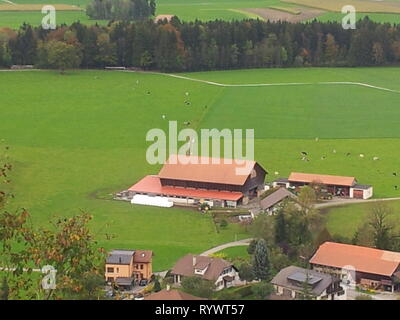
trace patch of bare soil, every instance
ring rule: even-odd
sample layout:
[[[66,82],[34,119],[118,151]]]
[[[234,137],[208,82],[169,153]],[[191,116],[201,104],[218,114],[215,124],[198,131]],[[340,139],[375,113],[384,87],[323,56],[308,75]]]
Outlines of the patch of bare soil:
[[[256,14],[266,20],[270,20],[271,22],[284,21],[295,23],[304,21],[315,18],[325,13],[325,11],[317,9],[311,8],[299,8],[300,14],[293,14],[273,9],[265,8],[247,8],[241,10]]]

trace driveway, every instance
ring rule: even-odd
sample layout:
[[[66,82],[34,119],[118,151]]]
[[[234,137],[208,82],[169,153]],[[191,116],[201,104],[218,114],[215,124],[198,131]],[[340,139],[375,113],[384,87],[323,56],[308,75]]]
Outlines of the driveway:
[[[352,204],[365,203],[372,202],[393,201],[400,200],[400,197],[395,197],[397,198],[393,198],[373,199],[364,200],[360,199],[345,199],[335,198],[332,200],[326,202],[315,204],[314,208],[319,209],[327,208],[331,207],[347,205]]]
[[[373,300],[397,300],[400,298],[400,294],[398,293],[383,292],[379,292],[374,294],[368,294],[360,292],[350,287],[346,287],[347,300],[355,300],[356,297],[362,295],[366,295],[370,296]],[[344,287],[343,283],[342,286]]]
[[[207,256],[215,253],[225,249],[227,248],[239,246],[248,246],[253,239],[254,238],[248,238],[250,239],[245,239],[237,241],[227,243],[217,246],[206,251],[200,254],[202,256]]]

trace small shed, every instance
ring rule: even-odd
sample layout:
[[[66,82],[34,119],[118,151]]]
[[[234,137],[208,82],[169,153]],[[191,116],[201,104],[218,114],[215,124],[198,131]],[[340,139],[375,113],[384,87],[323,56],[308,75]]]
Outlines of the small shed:
[[[284,188],[280,188],[260,201],[260,206],[263,211],[272,214],[278,209],[279,204],[281,204],[284,200],[289,198],[291,199],[295,199],[298,197],[286,189]]]
[[[355,184],[350,190],[350,198],[361,199],[368,199],[372,197],[373,193],[373,188],[371,185],[367,185]]]

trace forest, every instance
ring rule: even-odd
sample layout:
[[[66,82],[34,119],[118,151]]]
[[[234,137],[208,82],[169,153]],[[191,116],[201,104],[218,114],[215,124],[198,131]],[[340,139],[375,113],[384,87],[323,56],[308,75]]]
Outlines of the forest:
[[[0,67],[7,67],[14,65],[34,65],[41,68],[67,69],[72,68],[102,68],[109,66],[137,67],[146,70],[156,70],[164,72],[171,72],[258,68],[327,66],[381,66],[398,64],[400,60],[400,25],[374,23],[367,17],[358,22],[356,30],[344,30],[340,23],[331,22],[323,23],[316,21],[305,23],[267,22],[259,20],[225,21],[218,20],[206,22],[182,22],[175,16],[171,21],[164,20],[156,23],[152,20],[144,19],[132,22],[124,21],[110,21],[107,26],[89,26],[76,22],[69,26],[61,25],[55,30],[46,30],[25,24],[15,31],[7,28],[0,29]]]

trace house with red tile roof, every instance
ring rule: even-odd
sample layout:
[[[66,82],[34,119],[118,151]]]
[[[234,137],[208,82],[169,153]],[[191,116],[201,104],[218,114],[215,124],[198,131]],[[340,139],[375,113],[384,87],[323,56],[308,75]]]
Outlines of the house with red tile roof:
[[[292,172],[288,178],[282,178],[278,179],[273,182],[274,187],[282,186],[291,189],[297,190],[303,186],[313,184],[317,184],[322,186],[322,190],[333,195],[334,196],[361,199],[370,199],[373,195],[373,187],[370,185],[363,185],[358,183],[355,177],[330,175],[315,174]]]
[[[360,246],[330,242],[324,242],[318,249],[309,262],[314,270],[334,275],[346,281],[362,285],[368,287],[392,292],[400,289],[399,280],[400,282],[400,252],[395,252]]]
[[[225,159],[179,155],[178,159],[171,156],[157,175],[148,175],[136,183],[123,193],[133,203],[166,206],[171,206],[172,204],[187,205],[197,205],[204,202],[209,204],[212,207],[235,207],[239,204],[243,203],[247,203],[249,199],[256,197],[264,190],[264,184],[266,172],[256,161],[244,160],[240,161],[232,159]]]

